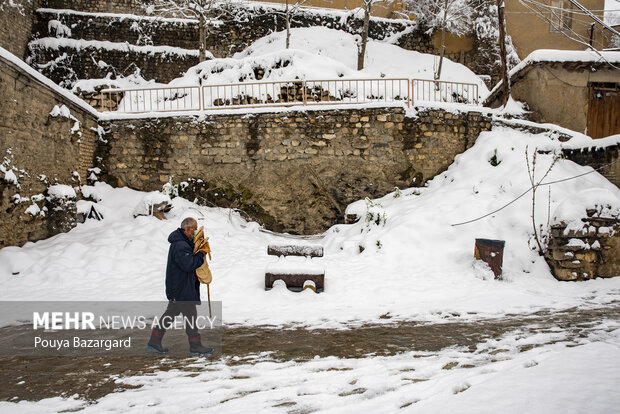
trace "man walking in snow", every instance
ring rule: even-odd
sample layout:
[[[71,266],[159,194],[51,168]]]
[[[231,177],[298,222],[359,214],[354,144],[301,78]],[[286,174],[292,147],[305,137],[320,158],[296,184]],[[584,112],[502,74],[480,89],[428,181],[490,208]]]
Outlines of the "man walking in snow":
[[[208,355],[212,353],[213,349],[205,347],[201,344],[201,339],[196,324],[197,311],[195,306],[200,303],[199,281],[194,271],[204,264],[205,253],[201,251],[193,254],[194,246],[193,240],[197,229],[197,221],[192,218],[187,218],[182,221],[181,226],[169,235],[168,240],[170,244],[167,262],[166,275],[166,295],[169,301],[166,311],[159,320],[159,324],[153,329],[147,348],[160,353],[167,353],[168,349],[163,347],[161,342],[167,328],[171,326],[176,316],[182,313],[190,348],[190,355]]]

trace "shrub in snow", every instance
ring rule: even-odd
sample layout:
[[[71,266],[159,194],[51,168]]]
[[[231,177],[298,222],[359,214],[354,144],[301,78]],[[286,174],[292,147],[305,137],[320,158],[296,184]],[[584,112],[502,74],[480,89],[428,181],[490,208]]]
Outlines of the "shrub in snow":
[[[50,186],[47,190],[48,198],[55,199],[76,199],[77,195],[73,187],[68,185],[60,184]]]
[[[493,166],[498,166],[501,162],[502,161],[497,158],[497,149],[494,149],[494,151],[493,156],[489,159],[489,163]]]
[[[77,217],[76,202],[77,194],[72,186],[61,184],[57,184],[48,187],[46,196],[48,215],[48,236],[52,236],[56,234],[69,231],[77,224]]]
[[[173,184],[173,178],[171,175],[167,183],[163,185],[161,193],[171,199],[178,196],[179,194],[178,189],[178,185]]]
[[[381,205],[368,198],[365,199],[366,205],[366,215],[365,222],[368,227],[372,223],[376,224],[377,226],[381,225],[385,226],[387,220],[387,216]]]
[[[71,34],[71,29],[58,20],[53,19],[48,22],[48,32],[50,36],[61,37],[71,37],[72,33]]]

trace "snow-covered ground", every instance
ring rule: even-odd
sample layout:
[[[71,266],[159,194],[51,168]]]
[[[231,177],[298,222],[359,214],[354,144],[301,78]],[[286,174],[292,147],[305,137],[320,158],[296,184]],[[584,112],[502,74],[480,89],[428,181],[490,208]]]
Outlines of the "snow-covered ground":
[[[130,412],[289,413],[293,412],[356,413],[362,412],[383,413],[405,412],[418,413],[529,413],[554,414],[581,413],[604,414],[616,412],[620,402],[618,361],[620,357],[620,325],[617,320],[603,320],[584,334],[571,339],[560,327],[549,333],[528,334],[518,331],[478,344],[474,350],[454,347],[437,352],[407,352],[387,357],[369,356],[358,358],[317,357],[306,361],[276,361],[265,355],[253,355],[245,358],[229,357],[211,361],[190,360],[180,369],[159,370],[155,372],[116,379],[117,384],[128,384],[137,388],[109,394],[92,403],[73,396],[68,398],[53,397],[36,402],[22,401],[18,403],[0,402],[2,412],[31,413],[79,411],[88,413],[111,412]]]
[[[389,314],[393,320],[408,319],[435,321],[447,318],[468,319],[548,309],[597,306],[620,298],[620,278],[600,279],[576,283],[558,282],[553,278],[545,261],[533,249],[529,194],[498,213],[471,224],[452,226],[497,209],[523,193],[529,186],[524,150],[528,145],[531,158],[535,147],[553,150],[563,145],[555,138],[498,128],[480,136],[474,147],[457,157],[453,165],[423,188],[402,189],[377,200],[361,200],[349,206],[348,213],[358,213],[362,219],[356,224],[334,226],[308,243],[324,245],[326,255],[311,262],[326,269],[325,293],[295,293],[282,288],[264,291],[264,272],[269,263],[278,259],[266,254],[268,243],[300,242],[285,236],[261,232],[257,223],[247,223],[230,210],[201,207],[181,198],[174,198],[168,220],[160,221],[151,216],[132,218],[136,207],[154,196],[126,188],[114,189],[103,183],[82,190],[101,200],[96,205],[105,218],[101,221],[89,220],[67,233],[21,247],[6,247],[0,251],[0,300],[165,300],[164,275],[168,246],[167,237],[186,216],[194,216],[206,229],[213,249],[211,298],[223,301],[224,324],[289,325],[315,327],[338,327],[379,321],[379,316]],[[584,177],[551,185],[551,215],[566,200],[580,200],[582,192],[587,191],[587,200],[604,201],[617,210],[620,205],[620,190],[594,171]],[[502,281],[492,280],[488,270],[473,261],[474,241],[477,237],[506,240]],[[553,181],[592,171],[567,160],[559,160],[545,181]],[[546,226],[548,187],[538,189],[537,222]],[[553,155],[537,154],[537,175],[539,179],[553,159]],[[500,163],[494,167],[490,161],[494,155]]]
[[[530,194],[491,216],[467,225],[452,226],[488,213],[512,201],[529,187],[525,156],[526,145],[531,157],[536,147],[552,152],[537,155],[537,177],[541,177],[562,145],[554,133],[534,135],[501,127],[482,134],[473,147],[458,157],[449,169],[422,188],[401,189],[376,200],[361,200],[350,205],[347,211],[362,216],[357,224],[334,226],[323,234],[306,240],[262,231],[256,223],[248,223],[229,210],[203,207],[177,197],[167,220],[160,221],[151,216],[132,216],[148,202],[162,201],[162,195],[99,184],[81,189],[100,201],[95,205],[105,218],[101,221],[89,220],[70,231],[42,241],[0,250],[0,300],[164,300],[164,277],[169,235],[185,216],[194,216],[206,229],[213,252],[211,298],[222,301],[224,325],[355,329],[355,325],[389,323],[405,320],[440,323],[448,321],[465,323],[480,318],[566,309],[614,308],[620,296],[620,278],[598,279],[585,282],[559,282],[553,278],[545,261],[531,248]],[[602,317],[583,335],[568,332],[569,328],[549,326],[538,332],[516,330],[478,343],[475,350],[453,346],[434,352],[407,351],[388,356],[322,357],[301,361],[276,359],[264,354],[199,361],[190,358],[178,369],[153,369],[151,373],[114,377],[117,383],[140,387],[108,394],[90,403],[76,396],[47,398],[40,401],[0,402],[2,412],[50,412],[82,410],[86,412],[198,412],[353,412],[490,413],[610,413],[620,404],[618,361],[620,357],[620,324],[616,317]],[[551,185],[551,220],[577,220],[587,205],[598,202],[608,205],[607,214],[618,214],[620,191],[596,172],[566,160],[558,160],[545,182],[592,172],[579,178]],[[281,286],[264,291],[264,270],[275,258],[266,255],[268,243],[323,244],[326,256],[311,261],[326,270],[325,292],[294,293]],[[489,269],[473,260],[474,238],[505,239],[504,280],[494,280]],[[547,225],[547,187],[540,187],[536,222]],[[566,200],[586,200],[579,210],[566,208]],[[28,384],[25,379],[7,385],[11,391]],[[91,202],[79,201],[79,209],[86,210]],[[583,145],[591,142],[587,136],[576,137]]]

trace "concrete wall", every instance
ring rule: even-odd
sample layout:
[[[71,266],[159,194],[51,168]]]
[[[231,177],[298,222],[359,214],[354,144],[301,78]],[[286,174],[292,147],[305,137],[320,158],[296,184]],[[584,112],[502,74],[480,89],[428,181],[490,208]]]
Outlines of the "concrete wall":
[[[48,186],[56,183],[77,185],[77,178],[72,174],[76,170],[85,181],[88,168],[93,165],[93,156],[98,135],[91,128],[98,129],[95,116],[49,88],[18,66],[0,57],[0,88],[3,97],[0,101],[0,156],[5,160],[3,166],[13,172],[18,180],[18,185],[6,181],[4,177],[0,178],[0,246],[15,245],[48,237],[59,231],[58,223],[49,219],[53,212],[46,198]],[[56,105],[65,105],[69,108],[71,115],[79,121],[79,128],[75,130],[76,120],[61,116],[51,117],[50,113]],[[48,207],[48,214],[35,216],[24,213],[34,202],[42,209]],[[61,219],[57,215],[54,220]]]
[[[584,50],[584,45],[570,39],[562,33],[552,28],[550,24],[537,16],[532,14],[531,10],[526,7],[517,0],[506,0],[506,26],[507,34],[511,36],[513,43],[520,58],[523,59],[533,51],[539,49]],[[570,28],[583,37],[589,40],[589,24],[594,22],[582,14],[572,14],[572,20]],[[603,20],[603,10],[605,6],[605,0],[580,0],[581,4],[589,10],[593,10],[595,15]],[[600,50],[608,46],[609,39],[600,25],[596,24],[595,28],[593,45]],[[575,9],[569,2],[565,1],[565,7]],[[547,4],[551,4],[550,0],[545,2]],[[574,37],[572,33],[568,34]]]
[[[620,75],[614,69],[602,66],[592,71],[588,65],[581,69],[574,69],[565,68],[562,63],[541,63],[529,66],[517,74],[511,82],[511,96],[516,100],[527,103],[532,112],[531,119],[536,122],[551,123],[582,133],[587,133],[588,95],[588,82],[620,82]],[[494,108],[501,106],[502,93],[497,93],[488,104]]]
[[[418,185],[446,169],[457,155],[473,144],[481,130],[491,129],[490,121],[476,112],[455,114],[437,110],[420,111],[417,118],[407,118],[402,107],[390,108],[292,111],[246,115],[207,115],[200,118],[195,117],[117,120],[104,122],[107,144],[102,144],[99,150],[103,169],[109,182],[142,190],[158,190],[172,175],[176,184],[185,180],[191,184],[181,193],[189,199],[198,199],[206,204],[240,208],[271,229],[304,234],[320,232],[337,222],[342,222],[346,205],[361,198],[382,196],[398,186]]]
[[[22,59],[25,58],[28,42],[31,34],[34,21],[34,11],[40,4],[41,0],[12,0],[12,2],[6,1],[0,1],[0,46],[8,50],[15,55]]]

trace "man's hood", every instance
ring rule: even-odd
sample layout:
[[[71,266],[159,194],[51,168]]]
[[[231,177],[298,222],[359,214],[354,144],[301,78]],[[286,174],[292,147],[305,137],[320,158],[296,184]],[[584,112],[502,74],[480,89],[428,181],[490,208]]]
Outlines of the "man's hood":
[[[169,235],[168,240],[171,244],[172,243],[180,241],[183,241],[187,243],[192,244],[191,242],[186,236],[180,228],[178,228]]]

